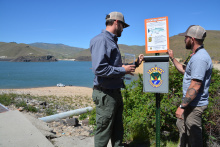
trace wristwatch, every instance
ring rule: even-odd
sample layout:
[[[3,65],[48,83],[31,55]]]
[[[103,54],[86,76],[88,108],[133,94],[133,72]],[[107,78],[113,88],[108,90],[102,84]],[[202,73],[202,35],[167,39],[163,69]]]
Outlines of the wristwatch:
[[[178,106],[182,109],[184,109],[186,108],[182,106],[182,105]]]

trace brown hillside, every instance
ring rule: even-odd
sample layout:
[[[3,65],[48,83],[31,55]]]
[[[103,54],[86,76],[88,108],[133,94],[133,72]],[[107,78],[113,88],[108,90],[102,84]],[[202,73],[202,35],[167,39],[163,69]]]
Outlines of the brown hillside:
[[[207,32],[207,36],[204,42],[205,49],[207,50],[210,55],[212,59],[213,60],[220,61],[220,31],[216,31],[208,30]],[[187,58],[190,53],[190,51],[185,49],[185,45],[184,40],[185,38],[182,36],[175,35],[175,36],[170,37],[170,49],[174,50],[174,53],[175,57],[180,58],[182,58],[184,60]]]
[[[80,59],[89,59],[91,55],[89,49],[81,50],[83,51],[77,50],[77,51],[73,53],[72,50],[68,46],[66,50],[64,45],[60,46],[63,48],[59,49],[60,48],[55,45],[51,44],[49,45],[53,47],[56,46],[56,49],[50,49],[52,50],[34,47],[27,44],[8,43],[0,42],[0,57],[2,56],[6,56],[9,58],[15,58],[21,56],[26,56],[30,55],[37,56],[44,56],[49,54],[59,59],[71,58]],[[209,53],[212,59],[216,61],[220,61],[220,31],[208,30],[207,32],[207,36],[204,43],[206,49]],[[176,58],[181,58],[184,60],[187,58],[190,53],[190,51],[185,49],[184,37],[182,36],[175,35],[175,36],[170,37],[170,49],[174,50],[174,54]],[[145,55],[145,46],[138,46],[136,45],[130,46],[122,44],[119,44],[119,48],[122,56],[126,53],[135,54],[137,58],[138,56],[141,53]],[[150,56],[154,56],[154,54],[147,54]]]
[[[52,53],[43,49],[38,48],[30,46],[26,44],[20,43],[22,44],[12,43],[5,43],[1,42],[0,45],[0,56],[7,56],[7,58],[16,58],[20,56],[26,56],[30,55],[35,56],[44,56],[49,54]]]

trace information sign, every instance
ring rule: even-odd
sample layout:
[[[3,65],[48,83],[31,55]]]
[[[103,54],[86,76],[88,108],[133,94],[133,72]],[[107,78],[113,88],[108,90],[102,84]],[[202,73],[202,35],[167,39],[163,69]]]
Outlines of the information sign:
[[[152,53],[160,53],[167,52],[167,50],[169,47],[169,38],[168,21],[168,17],[161,17],[157,18],[145,19],[145,50],[147,54]]]

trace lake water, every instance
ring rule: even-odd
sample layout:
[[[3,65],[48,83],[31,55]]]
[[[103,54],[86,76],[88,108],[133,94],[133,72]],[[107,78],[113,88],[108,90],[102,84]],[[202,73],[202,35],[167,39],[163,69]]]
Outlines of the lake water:
[[[69,61],[47,62],[10,62],[0,61],[0,89],[24,88],[45,87],[56,86],[56,84],[61,83],[67,85],[87,87],[93,88],[93,83],[94,75],[92,72],[92,68],[91,70],[92,65],[91,61]]]
[[[68,85],[88,87],[92,87],[93,85],[93,81],[94,75],[91,68],[92,67],[91,62],[73,61],[60,61],[56,62],[0,62],[0,87],[1,89],[12,88],[24,88],[43,87],[56,86],[56,84],[61,83]]]

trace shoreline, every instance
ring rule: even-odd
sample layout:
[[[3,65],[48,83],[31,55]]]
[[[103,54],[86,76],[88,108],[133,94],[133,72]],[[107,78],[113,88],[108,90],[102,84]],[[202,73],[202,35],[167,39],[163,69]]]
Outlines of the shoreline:
[[[80,95],[78,96],[92,97],[92,93],[93,89],[92,88],[76,86],[72,86],[58,87],[55,86],[51,87],[47,87],[29,88],[25,88],[7,89],[2,89],[0,90],[0,94],[7,93],[22,94],[26,94],[36,96],[55,96],[62,97],[66,96],[71,97],[76,96]]]
[[[58,61],[76,61],[76,59],[58,59]]]

